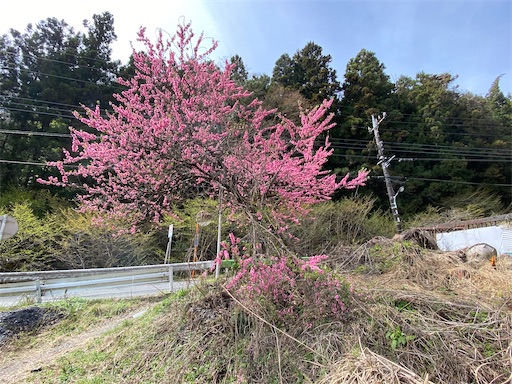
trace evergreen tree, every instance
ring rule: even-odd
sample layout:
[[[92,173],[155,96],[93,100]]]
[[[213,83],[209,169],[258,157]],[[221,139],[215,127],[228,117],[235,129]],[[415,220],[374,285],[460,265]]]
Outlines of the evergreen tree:
[[[252,77],[245,82],[245,88],[252,93],[253,97],[263,101],[270,87],[271,82],[271,78],[267,75],[263,74],[264,75],[252,75]]]
[[[504,75],[499,75],[494,81],[491,86],[487,95],[486,94],[486,99],[492,112],[493,116],[499,120],[504,124],[510,126],[512,125],[512,96],[510,95],[507,97],[504,95],[499,86],[500,79]]]
[[[348,62],[342,87],[343,96],[341,104],[341,112],[344,128],[349,128],[353,133],[356,130],[367,126],[372,114],[376,115],[385,112],[389,113],[390,99],[394,88],[394,84],[390,80],[388,75],[384,73],[385,68],[384,64],[380,63],[374,52],[369,51],[362,49],[357,55]]]
[[[309,41],[304,48],[296,52],[291,59],[288,54],[283,54],[276,62],[273,72],[272,81],[285,87],[289,87],[298,90],[306,99],[311,101],[315,104],[319,104],[322,100],[327,99],[335,98],[340,90],[340,85],[336,77],[336,71],[329,66],[332,60],[331,55],[323,55],[321,46]]]
[[[299,87],[299,81],[296,75],[295,70],[295,64],[288,54],[285,53],[279,57],[275,64],[272,75],[272,82],[278,83],[285,87]]]
[[[83,126],[73,118],[72,112],[81,108],[80,104],[92,107],[99,104],[107,108],[115,90],[121,90],[115,84],[119,63],[111,61],[111,45],[115,38],[112,15],[107,12],[101,15],[94,15],[91,23],[86,21],[87,33],[78,33],[63,20],[49,18],[40,22],[35,26],[29,24],[23,33],[12,29],[0,39],[1,48],[0,63],[2,69],[0,91],[1,129],[18,132],[0,133],[0,144],[2,151],[2,160],[9,162],[2,164],[0,175],[0,188],[4,189],[10,186],[38,187],[32,182],[37,175],[45,175],[53,170],[38,167],[32,163],[38,164],[60,159],[62,155],[60,149],[63,145],[69,148],[71,143],[68,126],[72,125],[79,127]]]
[[[383,180],[376,178],[382,175],[381,167],[377,165],[377,154],[373,135],[367,130],[371,123],[371,115],[386,112],[389,116],[396,113],[393,104],[393,94],[394,84],[389,80],[389,76],[384,72],[385,67],[377,58],[373,52],[363,49],[347,63],[342,90],[342,97],[335,115],[336,126],[329,133],[333,144],[334,152],[328,166],[342,174],[352,167],[364,167],[370,169],[372,176],[365,191],[373,193],[380,198],[382,204],[385,205],[387,200]]]
[[[248,78],[248,73],[242,58],[238,55],[237,55],[230,57],[230,63],[234,66],[231,72],[231,79],[237,83],[239,85],[243,85],[247,82]]]
[[[303,49],[299,51],[292,57],[295,64],[295,71],[300,83],[299,90],[304,97],[316,104],[320,103],[322,100],[327,99],[335,98],[340,90],[340,84],[337,79],[335,70],[330,67],[332,59],[330,55],[323,55],[321,46],[309,41]]]
[[[495,184],[510,185],[510,169],[506,159],[510,159],[510,139],[503,125],[492,113],[488,103],[483,97],[459,92],[454,84],[456,77],[449,74],[432,75],[421,72],[413,79],[402,77],[397,83],[397,96],[403,117],[400,121],[401,129],[393,131],[388,138],[390,151],[400,157],[416,159],[414,161],[399,163],[394,166],[395,172],[405,177],[408,193],[403,196],[404,210],[411,212],[422,210],[426,205],[442,206],[448,198],[470,193],[486,182],[491,192],[499,194],[505,202],[510,200],[510,188],[500,187]]]

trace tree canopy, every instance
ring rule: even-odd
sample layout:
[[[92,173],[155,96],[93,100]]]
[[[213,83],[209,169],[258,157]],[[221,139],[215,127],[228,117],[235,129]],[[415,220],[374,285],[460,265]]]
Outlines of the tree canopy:
[[[65,160],[53,163],[61,172],[60,178],[50,177],[42,183],[63,186],[75,186],[86,191],[78,198],[86,209],[105,211],[117,216],[127,217],[134,223],[150,220],[159,221],[164,214],[172,214],[174,204],[199,193],[216,195],[221,187],[233,210],[242,212],[255,221],[293,218],[293,213],[309,204],[325,200],[338,188],[353,188],[364,183],[367,173],[361,170],[355,179],[350,180],[348,174],[340,180],[323,167],[331,153],[328,140],[317,146],[319,136],[332,127],[332,115],[326,113],[332,102],[326,99],[321,105],[301,114],[300,125],[282,116],[275,124],[262,124],[273,111],[262,108],[260,100],[242,103],[250,94],[231,79],[236,64],[226,63],[225,69],[220,69],[207,57],[217,47],[215,42],[207,49],[201,36],[195,37],[190,24],[179,26],[176,35],[169,41],[164,40],[161,33],[156,43],[150,42],[142,28],[138,38],[146,47],[145,51],[132,53],[136,70],[134,78],[118,80],[127,89],[116,95],[117,104],[113,106],[113,113],[104,116],[99,106],[92,108],[85,106],[86,116],[76,115],[90,130],[72,129],[73,143],[71,151],[65,151]],[[75,169],[63,168],[75,164]]]

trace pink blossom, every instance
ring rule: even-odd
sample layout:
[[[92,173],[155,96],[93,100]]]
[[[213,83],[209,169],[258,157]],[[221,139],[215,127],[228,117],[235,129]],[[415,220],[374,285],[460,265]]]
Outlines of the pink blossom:
[[[262,103],[255,99],[247,104],[240,101],[250,99],[251,94],[230,79],[233,65],[226,63],[225,69],[219,69],[208,57],[217,47],[216,41],[208,45],[201,35],[195,36],[190,24],[179,25],[176,34],[166,42],[160,32],[156,42],[149,41],[142,27],[137,39],[145,45],[145,50],[133,52],[135,74],[133,78],[117,80],[127,89],[116,95],[112,113],[105,115],[97,105],[94,109],[83,106],[84,114],[75,113],[76,118],[89,127],[88,131],[72,129],[72,152],[64,151],[64,160],[54,163],[61,178],[50,177],[38,182],[60,186],[72,186],[85,190],[78,198],[84,209],[106,212],[113,217],[125,218],[135,224],[146,221],[159,222],[163,216],[171,214],[176,203],[190,197],[189,190],[200,190],[211,196],[217,196],[219,185],[223,188],[226,203],[235,211],[246,212],[263,221],[262,212],[272,209],[269,216],[282,223],[295,220],[297,212],[303,212],[306,205],[326,200],[339,188],[354,188],[365,183],[368,171],[362,170],[352,181],[348,175],[340,181],[324,167],[332,151],[327,137],[322,146],[317,146],[318,138],[333,127],[332,115],[327,113],[333,101],[328,99],[302,116],[299,125],[283,117],[270,125],[268,117],[277,111],[262,109]],[[64,165],[78,165],[78,168],[65,168]],[[286,226],[282,224],[280,231],[284,234]]]

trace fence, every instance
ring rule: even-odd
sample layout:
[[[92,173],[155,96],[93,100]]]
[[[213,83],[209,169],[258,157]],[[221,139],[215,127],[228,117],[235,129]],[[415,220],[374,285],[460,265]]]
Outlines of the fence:
[[[113,268],[49,271],[0,273],[0,306],[14,305],[23,299],[29,299],[37,302],[57,300],[69,297],[83,297],[92,298],[138,296],[179,289],[194,283],[189,279],[175,281],[174,273],[179,272],[190,272],[193,277],[193,271],[210,270],[213,265],[212,261],[199,262]]]

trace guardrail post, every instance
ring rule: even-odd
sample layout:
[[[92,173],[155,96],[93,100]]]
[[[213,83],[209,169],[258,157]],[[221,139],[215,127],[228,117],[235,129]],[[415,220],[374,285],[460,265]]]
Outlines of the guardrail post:
[[[173,268],[171,265],[169,268],[169,288],[170,292],[173,292]]]
[[[41,303],[42,302],[42,298],[41,287],[40,281],[38,278],[35,282],[36,290],[36,301],[37,303]]]

